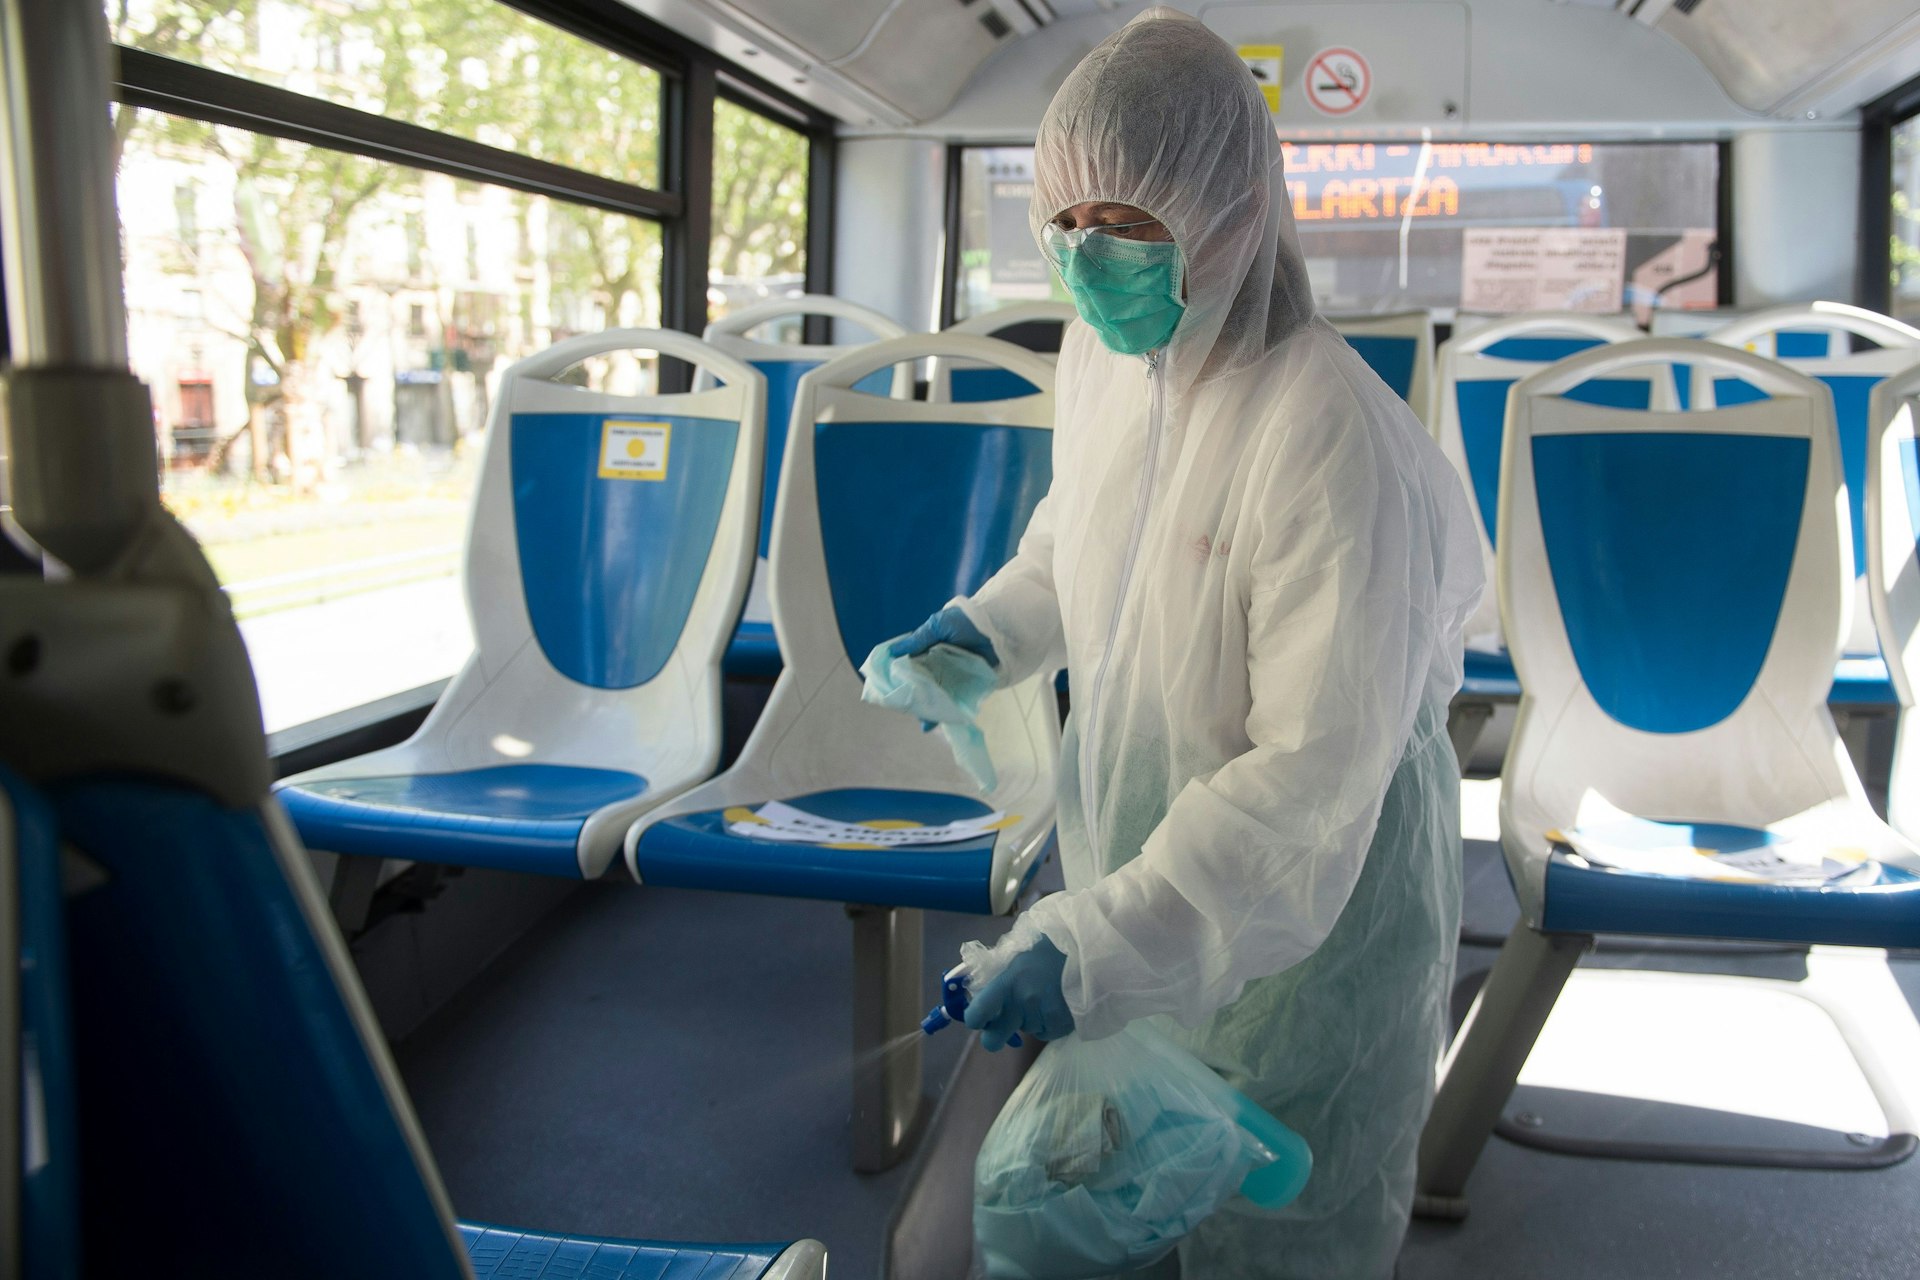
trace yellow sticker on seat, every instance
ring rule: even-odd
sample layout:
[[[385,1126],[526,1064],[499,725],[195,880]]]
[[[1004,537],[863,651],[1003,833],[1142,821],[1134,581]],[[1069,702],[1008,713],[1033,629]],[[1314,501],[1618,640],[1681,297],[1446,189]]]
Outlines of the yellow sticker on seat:
[[[668,423],[609,419],[604,422],[598,476],[604,479],[660,481],[667,477],[671,425]]]

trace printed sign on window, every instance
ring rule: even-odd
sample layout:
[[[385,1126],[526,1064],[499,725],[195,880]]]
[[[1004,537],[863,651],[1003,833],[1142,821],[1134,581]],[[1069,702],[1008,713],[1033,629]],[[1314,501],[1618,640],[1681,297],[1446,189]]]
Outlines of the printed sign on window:
[[[1464,231],[1460,305],[1463,310],[1498,313],[1550,310],[1568,310],[1613,313],[1622,307],[1626,251],[1625,229],[1581,228],[1469,228]]]
[[[603,425],[599,478],[613,479],[659,481],[667,477],[670,424],[662,422],[645,422],[609,419]]]

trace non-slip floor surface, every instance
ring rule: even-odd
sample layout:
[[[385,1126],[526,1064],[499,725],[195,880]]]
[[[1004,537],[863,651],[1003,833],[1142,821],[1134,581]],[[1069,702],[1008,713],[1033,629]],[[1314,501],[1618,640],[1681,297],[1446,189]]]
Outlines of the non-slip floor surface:
[[[459,1216],[496,1224],[613,1236],[723,1241],[816,1238],[827,1242],[835,1279],[878,1275],[883,1228],[906,1175],[905,1164],[882,1175],[854,1175],[848,1164],[852,928],[840,904],[608,884],[587,886],[549,916],[456,1000],[395,1049],[402,1071]],[[925,916],[929,1006],[937,999],[937,975],[957,961],[961,942],[1004,932],[1008,920],[928,912]],[[924,1041],[928,1094],[937,1094],[958,1059],[963,1032],[951,1029]]]
[[[558,909],[466,991],[397,1048],[402,1069],[459,1214],[484,1221],[552,1231],[711,1240],[781,1239],[808,1234],[828,1243],[835,1280],[871,1280],[878,1275],[882,1232],[906,1173],[853,1175],[846,1150],[850,929],[840,906],[609,884],[588,887]],[[1414,1225],[1401,1261],[1400,1280],[1700,1280],[1894,1280],[1920,1276],[1920,1158],[1879,1173],[1781,1172],[1575,1159],[1492,1139],[1469,1187],[1474,1211],[1463,1226]],[[1792,954],[1658,954],[1616,945],[1585,958],[1583,966],[1656,968],[1797,979],[1806,961]],[[1478,936],[1502,937],[1516,912],[1495,845],[1468,840],[1466,926]],[[1003,928],[1005,922],[927,915],[928,990],[965,939]],[[928,1087],[944,1081],[962,1042],[952,1030],[928,1042]],[[1461,1010],[1495,950],[1472,945],[1461,950]],[[1920,1002],[1920,959],[1892,963],[1909,1002]]]

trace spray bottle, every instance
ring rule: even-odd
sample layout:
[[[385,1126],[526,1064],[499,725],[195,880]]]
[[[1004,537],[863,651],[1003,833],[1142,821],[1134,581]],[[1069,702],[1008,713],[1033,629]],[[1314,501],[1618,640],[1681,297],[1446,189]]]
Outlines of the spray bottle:
[[[967,968],[963,965],[950,970],[943,978],[941,1003],[933,1008],[921,1023],[922,1031],[929,1035],[956,1023],[964,1024],[964,1015],[970,999]],[[1016,1032],[1006,1041],[1010,1047],[1020,1047],[1023,1042]]]

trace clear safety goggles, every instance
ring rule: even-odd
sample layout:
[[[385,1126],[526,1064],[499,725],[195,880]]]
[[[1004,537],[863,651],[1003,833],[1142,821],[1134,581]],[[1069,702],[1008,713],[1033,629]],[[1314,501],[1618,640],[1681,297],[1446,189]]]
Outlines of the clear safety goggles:
[[[1057,263],[1063,262],[1068,254],[1090,244],[1097,248],[1108,248],[1122,244],[1157,244],[1163,242],[1138,240],[1119,234],[1136,228],[1160,226],[1160,219],[1146,219],[1122,224],[1104,224],[1085,227],[1065,228],[1050,220],[1042,229],[1042,243],[1049,256]]]

